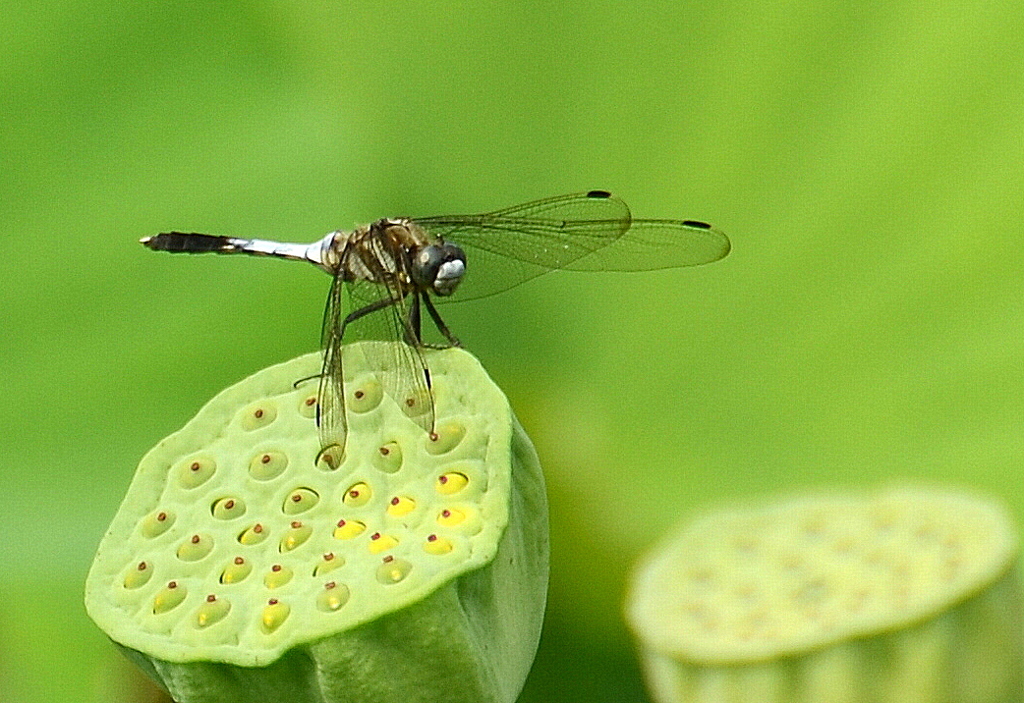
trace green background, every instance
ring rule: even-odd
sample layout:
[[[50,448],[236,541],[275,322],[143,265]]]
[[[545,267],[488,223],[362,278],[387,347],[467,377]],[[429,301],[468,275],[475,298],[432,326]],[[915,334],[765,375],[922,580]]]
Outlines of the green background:
[[[500,296],[447,309],[448,322],[508,394],[545,462],[553,508],[553,570],[547,631],[522,701],[637,701],[645,698],[620,606],[628,569],[638,554],[685,513],[722,499],[912,479],[969,485],[1004,498],[1019,518],[1024,508],[1019,479],[1024,451],[1024,11],[1017,2],[507,2],[7,2],[0,18],[0,394],[0,701],[160,701],[86,617],[80,600],[84,572],[142,454],[221,389],[259,369],[314,349],[328,279],[310,267],[246,258],[172,258],[145,251],[135,240],[168,228],[304,241],[383,216],[474,212],[591,187],[614,190],[641,216],[708,219],[732,236],[734,252],[708,267],[641,274],[553,274]]]

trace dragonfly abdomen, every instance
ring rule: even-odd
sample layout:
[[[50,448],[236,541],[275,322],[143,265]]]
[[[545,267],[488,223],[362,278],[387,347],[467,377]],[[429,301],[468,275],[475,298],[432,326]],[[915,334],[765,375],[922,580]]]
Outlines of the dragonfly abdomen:
[[[338,233],[330,233],[322,240],[309,244],[298,244],[258,239],[245,239],[197,233],[168,232],[141,239],[141,243],[150,249],[175,253],[195,253],[242,254],[308,261],[322,268],[329,270],[322,260],[324,251],[332,245]]]
[[[139,241],[152,250],[180,253],[232,253],[238,249],[232,238],[223,236],[196,233],[168,232],[145,238]]]

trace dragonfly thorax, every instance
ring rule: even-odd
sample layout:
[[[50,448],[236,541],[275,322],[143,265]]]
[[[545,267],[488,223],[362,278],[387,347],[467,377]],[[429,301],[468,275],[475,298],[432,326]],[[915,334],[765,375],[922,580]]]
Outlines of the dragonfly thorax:
[[[436,236],[431,236],[414,222],[402,218],[398,219],[382,219],[348,233],[336,232],[324,252],[324,268],[333,273],[340,273],[344,281],[364,280],[392,287],[395,293],[419,290],[441,296],[451,295],[462,280],[466,266],[466,257],[461,248]]]

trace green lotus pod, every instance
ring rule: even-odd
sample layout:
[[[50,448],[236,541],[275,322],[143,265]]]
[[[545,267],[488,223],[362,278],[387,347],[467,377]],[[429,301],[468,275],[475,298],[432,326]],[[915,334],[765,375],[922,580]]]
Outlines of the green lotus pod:
[[[547,509],[542,476],[535,451],[510,411],[507,400],[471,355],[459,349],[427,351],[436,402],[437,431],[429,436],[384,394],[370,361],[390,351],[368,341],[345,347],[346,400],[350,399],[345,453],[319,461],[315,414],[316,380],[295,384],[320,372],[320,356],[314,353],[260,372],[217,395],[183,428],[162,441],[143,458],[121,506],[101,544],[86,583],[85,605],[93,620],[180,703],[460,701],[509,703],[517,698],[536,651],[544,609],[548,568]]]
[[[700,702],[815,703],[1018,703],[1024,687],[1024,638],[1016,561],[1016,530],[1004,510],[988,501],[949,490],[902,488],[878,494],[797,498],[772,505],[719,511],[692,522],[645,558],[635,573],[627,603],[627,617],[638,640],[652,698],[660,703]]]

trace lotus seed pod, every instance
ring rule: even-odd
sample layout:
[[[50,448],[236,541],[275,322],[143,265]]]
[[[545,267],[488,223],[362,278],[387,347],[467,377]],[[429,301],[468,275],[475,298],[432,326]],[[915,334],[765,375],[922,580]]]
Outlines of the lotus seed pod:
[[[645,559],[635,573],[626,607],[628,620],[639,642],[649,688],[658,703],[756,701],[760,703],[828,703],[1018,703],[1024,690],[1024,637],[1018,580],[1016,529],[1003,510],[985,499],[939,489],[903,488],[872,495],[806,497],[764,507],[724,510],[693,521]]]
[[[436,403],[437,431],[432,437],[410,418],[410,411],[382,392],[384,370],[366,361],[393,358],[380,342],[367,342],[345,346],[346,394],[351,398],[346,446],[326,459],[320,455],[315,420],[315,380],[321,357],[314,353],[262,371],[217,395],[183,428],[162,441],[143,458],[120,509],[100,545],[86,584],[86,607],[93,620],[180,703],[433,702],[511,703],[519,694],[537,647],[545,602],[547,575],[547,512],[543,481],[536,455],[502,395],[473,357],[459,349],[426,351]]]

